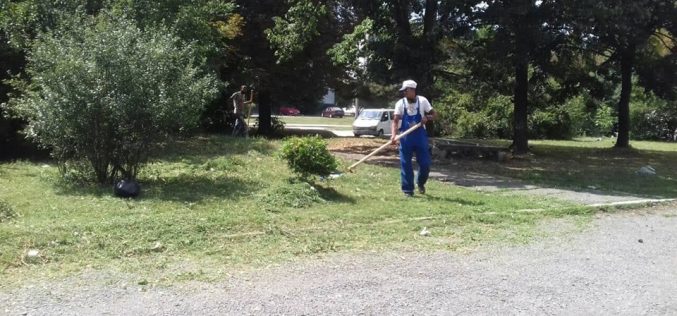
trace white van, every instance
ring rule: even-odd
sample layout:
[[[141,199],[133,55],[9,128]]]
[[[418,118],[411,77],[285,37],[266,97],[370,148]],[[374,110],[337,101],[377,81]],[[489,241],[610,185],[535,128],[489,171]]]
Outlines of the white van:
[[[353,133],[356,137],[364,135],[385,136],[391,136],[391,126],[394,115],[394,109],[363,109],[356,118],[352,125]]]

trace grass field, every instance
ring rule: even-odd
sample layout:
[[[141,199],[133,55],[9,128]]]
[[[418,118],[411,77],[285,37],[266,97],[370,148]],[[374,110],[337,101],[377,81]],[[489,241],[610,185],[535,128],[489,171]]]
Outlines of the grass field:
[[[136,201],[112,197],[112,188],[83,184],[63,184],[53,163],[24,161],[0,164],[0,201],[4,216],[0,217],[0,274],[6,286],[44,277],[61,277],[86,269],[109,269],[140,272],[159,282],[199,279],[208,280],[225,276],[232,268],[263,265],[338,252],[366,251],[468,249],[485,242],[526,242],[537,232],[533,229],[541,219],[573,214],[585,221],[591,210],[540,197],[530,197],[478,192],[434,181],[428,185],[428,195],[405,199],[399,191],[399,170],[364,164],[355,174],[346,174],[336,179],[309,184],[295,180],[283,161],[276,157],[280,142],[253,138],[245,140],[219,136],[205,136],[177,142],[155,157],[139,176],[144,192]],[[422,237],[417,233],[425,226],[433,233],[430,237]]]

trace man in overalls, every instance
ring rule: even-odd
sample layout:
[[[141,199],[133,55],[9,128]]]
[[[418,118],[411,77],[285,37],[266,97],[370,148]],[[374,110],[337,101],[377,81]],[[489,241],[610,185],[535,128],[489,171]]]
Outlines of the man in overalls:
[[[417,83],[412,80],[404,81],[400,90],[405,96],[395,104],[395,114],[391,130],[391,143],[396,144],[397,142],[396,137],[398,132],[403,132],[420,122],[422,123],[420,128],[405,136],[399,139],[400,144],[399,149],[401,168],[401,188],[404,194],[409,197],[413,196],[414,192],[414,182],[415,180],[419,193],[425,194],[425,185],[429,175],[431,160],[428,144],[427,132],[424,125],[435,118],[435,112],[427,98],[416,94]],[[418,179],[414,179],[412,160],[414,152],[416,155],[416,160],[419,166]],[[403,123],[398,128],[399,122]]]

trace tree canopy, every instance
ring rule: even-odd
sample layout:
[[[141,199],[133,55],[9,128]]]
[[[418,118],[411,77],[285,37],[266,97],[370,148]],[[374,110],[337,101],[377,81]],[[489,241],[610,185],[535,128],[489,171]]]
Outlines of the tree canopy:
[[[222,80],[221,96],[206,104],[202,116],[213,116],[228,103],[226,98],[242,84],[252,85],[256,92],[255,101],[259,107],[259,130],[264,136],[272,132],[272,117],[276,108],[286,105],[296,106],[309,113],[318,111],[319,101],[328,89],[335,89],[341,100],[354,99],[388,101],[397,98],[397,86],[403,79],[415,79],[419,84],[419,92],[429,98],[442,117],[436,128],[439,132],[461,137],[504,137],[512,139],[515,153],[528,152],[528,139],[534,137],[567,138],[580,135],[618,134],[616,147],[627,147],[631,137],[673,138],[677,123],[670,119],[662,120],[660,129],[650,130],[657,118],[672,115],[677,97],[675,73],[677,69],[676,38],[676,2],[667,0],[611,1],[498,0],[494,1],[376,0],[250,0],[175,0],[158,2],[146,0],[62,0],[58,1],[6,0],[0,3],[0,54],[8,57],[1,62],[3,77],[32,82],[39,73],[26,73],[26,56],[34,54],[36,38],[71,22],[80,14],[96,16],[102,13],[129,19],[142,31],[173,33],[183,44],[194,47],[194,60],[206,60],[202,67]],[[4,82],[0,90],[4,99],[21,97]]]

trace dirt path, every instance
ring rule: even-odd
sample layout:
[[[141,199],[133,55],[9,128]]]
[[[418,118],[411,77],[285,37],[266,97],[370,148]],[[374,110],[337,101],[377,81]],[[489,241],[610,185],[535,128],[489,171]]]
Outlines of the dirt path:
[[[13,315],[232,315],[253,314],[266,315],[289,314],[372,314],[376,315],[429,314],[441,315],[458,314],[636,315],[640,314],[663,315],[677,315],[677,204],[642,210],[599,215],[584,232],[572,233],[574,225],[566,220],[549,221],[541,229],[551,235],[523,246],[503,247],[491,246],[468,254],[440,252],[436,253],[403,253],[340,255],[329,258],[234,274],[228,279],[215,283],[194,282],[165,288],[157,287],[149,288],[135,284],[138,276],[92,272],[64,281],[39,284],[28,284],[23,288],[0,293],[0,314]]]

